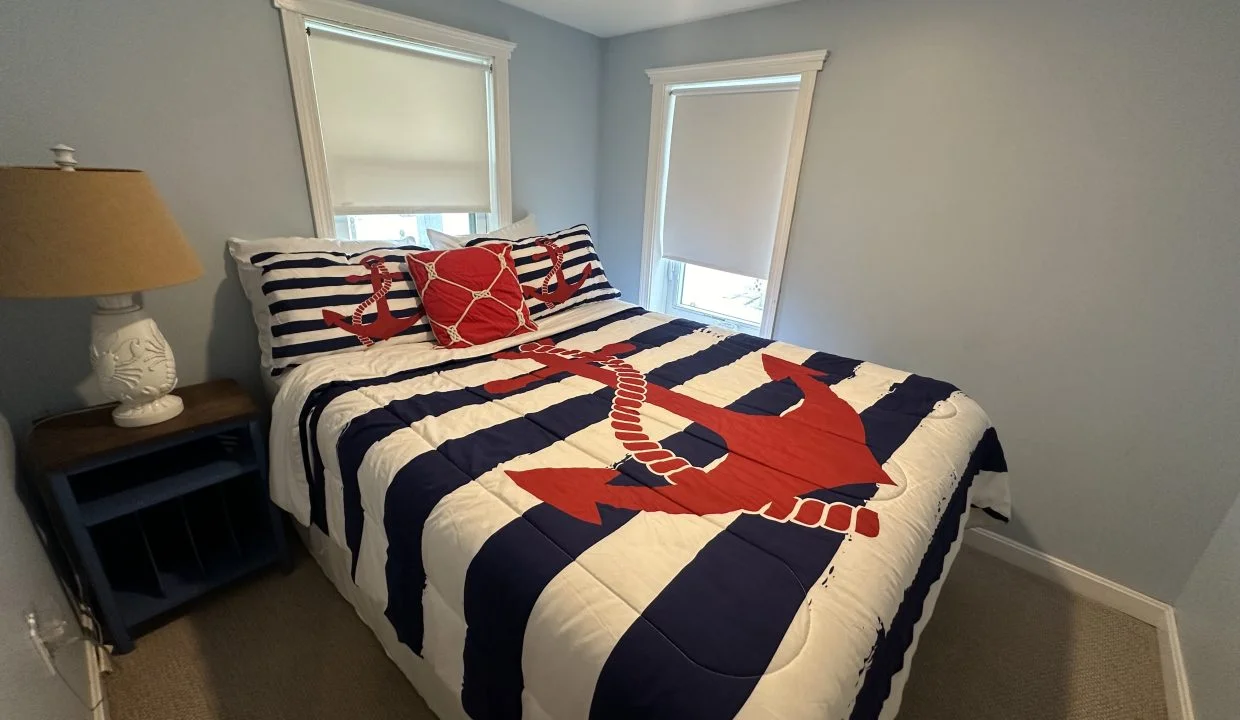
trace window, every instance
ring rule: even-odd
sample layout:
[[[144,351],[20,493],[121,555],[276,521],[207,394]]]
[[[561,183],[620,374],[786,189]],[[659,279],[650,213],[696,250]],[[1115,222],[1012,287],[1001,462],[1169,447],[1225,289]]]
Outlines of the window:
[[[511,222],[507,68],[513,44],[341,0],[276,0],[281,10],[316,230],[320,236],[363,241],[427,241],[427,228],[455,234],[485,232]]]
[[[426,231],[432,229],[452,235],[466,235],[486,232],[500,226],[492,222],[489,213],[422,213],[418,214],[356,214],[335,216],[335,238],[365,242],[400,241],[407,239],[411,242],[420,241],[424,244],[430,243]]]
[[[816,76],[825,61],[825,51],[649,71],[654,90],[641,297],[646,306],[674,315],[769,337],[773,330],[776,306]]]
[[[731,324],[753,331],[760,327],[765,304],[766,280],[737,274],[688,263],[670,261],[675,265],[669,274],[670,286],[669,292],[679,314],[684,315],[693,313],[707,316],[705,322]]]

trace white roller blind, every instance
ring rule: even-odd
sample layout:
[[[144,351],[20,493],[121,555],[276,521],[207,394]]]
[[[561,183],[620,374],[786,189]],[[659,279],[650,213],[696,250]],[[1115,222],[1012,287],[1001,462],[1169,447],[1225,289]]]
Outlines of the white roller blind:
[[[311,28],[309,40],[313,78],[328,169],[333,209],[336,214],[483,212],[492,210],[489,113],[489,67],[484,63],[448,58]]]
[[[717,89],[705,94],[674,94],[662,240],[663,257],[757,278],[767,278],[770,268],[798,95],[796,87],[730,92]]]

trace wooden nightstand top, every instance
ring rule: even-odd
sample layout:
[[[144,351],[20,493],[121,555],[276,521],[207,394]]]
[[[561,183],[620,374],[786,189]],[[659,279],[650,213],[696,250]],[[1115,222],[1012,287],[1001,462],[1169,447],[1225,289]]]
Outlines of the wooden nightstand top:
[[[162,440],[211,426],[251,419],[259,410],[247,392],[234,380],[226,379],[179,388],[172,393],[181,397],[185,405],[183,413],[172,420],[151,426],[136,428],[120,428],[113,423],[111,416],[112,405],[81,412],[49,417],[36,423],[28,441],[31,461],[43,472],[67,470],[98,457],[108,455],[134,446]]]

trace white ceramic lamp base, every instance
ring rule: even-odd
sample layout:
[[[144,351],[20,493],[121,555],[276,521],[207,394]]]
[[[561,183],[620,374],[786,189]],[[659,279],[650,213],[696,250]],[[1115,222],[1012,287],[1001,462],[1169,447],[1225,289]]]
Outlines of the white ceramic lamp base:
[[[113,411],[114,422],[120,427],[142,427],[166,421],[180,415],[184,408],[183,402],[179,397],[169,394],[177,385],[175,360],[170,347],[155,323],[137,303],[133,294],[97,297],[97,307],[92,319],[91,361],[104,396],[121,404]]]
[[[115,424],[121,427],[141,427],[161,423],[176,417],[184,411],[184,403],[178,396],[169,394],[148,403],[127,406],[122,405],[113,410],[112,416]]]

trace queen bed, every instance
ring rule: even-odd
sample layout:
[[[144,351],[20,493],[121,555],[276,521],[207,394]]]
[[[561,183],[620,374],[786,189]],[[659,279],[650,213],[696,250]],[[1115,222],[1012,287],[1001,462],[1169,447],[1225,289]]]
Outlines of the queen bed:
[[[951,385],[913,374],[669,317],[617,300],[579,231],[555,236],[566,253],[532,250],[515,264],[537,320],[537,331],[451,350],[411,334],[408,342],[378,342],[364,352],[324,353],[281,367],[271,427],[271,498],[295,519],[314,557],[440,718],[893,718],[919,637],[957,550],[971,504],[1007,515],[1006,465],[995,433],[980,406]],[[243,258],[258,269],[246,291],[335,287],[362,282],[341,270],[339,283],[284,282],[278,272],[324,274],[324,263],[278,258],[253,244]],[[539,300],[552,265],[561,273],[578,268],[577,302]],[[267,327],[299,322],[266,291]],[[295,256],[358,261],[352,254],[312,248]]]

